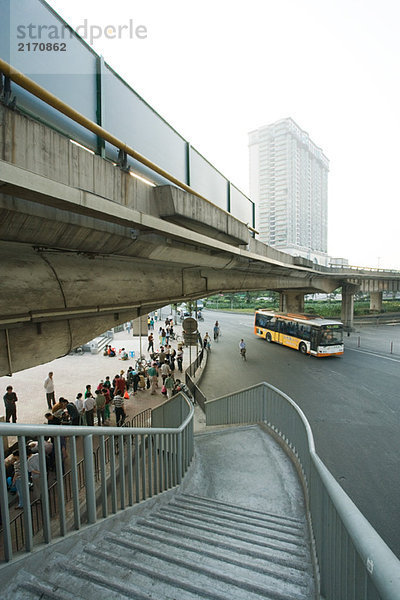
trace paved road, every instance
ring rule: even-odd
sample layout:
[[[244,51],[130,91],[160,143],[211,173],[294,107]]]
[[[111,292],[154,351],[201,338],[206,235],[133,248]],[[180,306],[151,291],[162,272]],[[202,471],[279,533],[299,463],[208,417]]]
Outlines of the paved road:
[[[343,357],[324,359],[306,357],[295,351],[275,344],[269,344],[253,335],[252,316],[204,311],[205,322],[201,324],[201,332],[211,331],[215,318],[219,320],[223,334],[220,342],[213,344],[211,357],[200,386],[209,399],[264,381],[271,383],[289,395],[303,410],[311,424],[315,439],[317,452],[338,481],[363,513],[400,559],[400,459],[399,455],[400,411],[400,326],[382,326],[378,328],[361,329],[347,340],[347,349]],[[238,343],[241,336],[246,339],[248,360],[244,363],[239,356]],[[389,354],[392,340],[397,354]]]

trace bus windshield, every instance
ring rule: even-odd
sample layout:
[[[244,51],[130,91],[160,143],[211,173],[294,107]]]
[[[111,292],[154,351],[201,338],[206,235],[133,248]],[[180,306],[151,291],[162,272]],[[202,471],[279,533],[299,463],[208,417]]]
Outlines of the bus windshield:
[[[325,325],[320,328],[320,345],[335,345],[343,343],[343,329],[341,325],[330,324],[332,325]]]

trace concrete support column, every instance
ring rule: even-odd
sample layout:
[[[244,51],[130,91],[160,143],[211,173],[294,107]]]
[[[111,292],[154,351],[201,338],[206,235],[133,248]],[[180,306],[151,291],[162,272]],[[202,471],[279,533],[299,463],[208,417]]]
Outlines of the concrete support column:
[[[382,292],[370,292],[370,311],[379,312],[381,312],[382,308],[382,296],[383,296]]]
[[[354,286],[350,285],[342,285],[342,300],[341,315],[341,319],[345,328],[349,330],[353,329],[354,311],[354,294],[356,290]]]
[[[289,292],[280,292],[279,305],[280,312],[303,313],[304,311],[304,293],[296,291],[291,291]]]

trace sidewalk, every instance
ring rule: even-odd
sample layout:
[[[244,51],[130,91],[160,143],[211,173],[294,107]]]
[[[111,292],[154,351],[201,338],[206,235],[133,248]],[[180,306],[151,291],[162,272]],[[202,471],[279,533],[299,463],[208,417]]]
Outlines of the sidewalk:
[[[374,352],[387,356],[400,357],[400,324],[380,324],[379,326],[369,325],[363,325],[355,323],[355,331],[348,336],[344,336],[345,348],[358,349],[363,351]]]
[[[124,347],[128,353],[133,350],[136,356],[125,361],[115,358],[104,357],[102,352],[94,355],[86,352],[82,354],[72,354],[38,366],[16,373],[11,377],[0,377],[0,385],[1,399],[5,393],[7,385],[12,385],[18,397],[17,410],[17,423],[24,424],[42,424],[46,422],[44,415],[48,410],[45,391],[43,385],[45,379],[50,371],[54,372],[55,391],[56,401],[61,396],[73,402],[78,392],[84,393],[87,384],[91,384],[93,393],[100,381],[109,375],[111,380],[122,370],[127,371],[129,366],[135,367],[136,360],[139,356],[139,337],[125,331],[114,334],[114,339],[110,342],[117,351]],[[128,418],[132,417],[148,408],[153,408],[165,401],[165,396],[161,394],[161,384],[155,395],[150,395],[150,390],[138,391],[136,395],[131,394],[130,399],[125,401],[125,408]],[[190,353],[192,361],[196,358],[196,347],[189,348],[183,347],[184,354],[183,371],[190,365]],[[149,359],[147,348],[147,333],[141,337],[142,347],[142,355]],[[158,329],[154,329],[153,334],[155,339],[154,346],[155,350],[159,350]],[[176,368],[174,373],[175,377],[184,381],[184,373],[179,373],[176,362]],[[173,326],[176,334],[181,335],[182,328],[180,324]],[[1,402],[0,416],[5,414],[4,403]],[[171,341],[171,347],[177,350],[177,341]]]

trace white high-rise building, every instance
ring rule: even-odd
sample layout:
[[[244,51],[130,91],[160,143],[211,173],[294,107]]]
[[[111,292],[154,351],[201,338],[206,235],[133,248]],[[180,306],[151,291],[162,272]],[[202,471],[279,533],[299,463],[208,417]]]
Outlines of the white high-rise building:
[[[327,252],[327,184],[329,161],[321,149],[312,142],[308,134],[304,131],[289,117],[249,133],[250,165],[250,196],[256,205],[256,228],[259,232],[259,239],[271,246],[295,256],[301,256],[328,266],[329,259]]]

